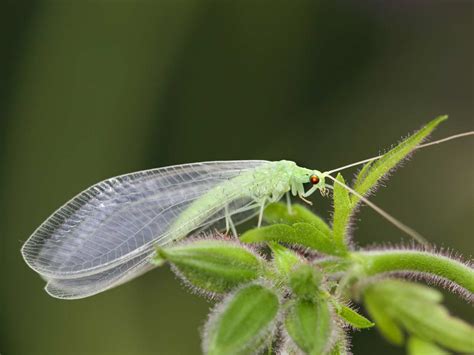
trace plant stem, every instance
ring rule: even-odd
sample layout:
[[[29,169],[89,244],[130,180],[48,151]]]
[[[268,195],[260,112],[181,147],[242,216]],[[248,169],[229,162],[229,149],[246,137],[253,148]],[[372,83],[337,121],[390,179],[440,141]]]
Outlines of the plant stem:
[[[363,264],[366,275],[371,276],[382,273],[397,271],[410,271],[427,273],[444,278],[453,282],[469,291],[470,293],[474,293],[474,271],[470,266],[466,265],[459,261],[448,257],[424,251],[406,250],[383,250],[379,251],[355,252],[351,255]]]

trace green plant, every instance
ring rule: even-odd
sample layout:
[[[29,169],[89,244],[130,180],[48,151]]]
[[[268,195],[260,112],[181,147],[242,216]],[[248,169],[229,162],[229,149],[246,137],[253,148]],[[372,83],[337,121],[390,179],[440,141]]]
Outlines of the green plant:
[[[154,262],[161,264],[168,262],[185,283],[204,296],[219,299],[207,322],[203,336],[203,349],[206,354],[252,354],[262,352],[321,354],[346,354],[350,346],[347,334],[350,329],[377,328],[384,338],[394,345],[405,346],[410,354],[445,354],[447,350],[468,353],[474,353],[474,327],[451,316],[441,304],[443,294],[432,288],[405,280],[404,276],[429,279],[455,292],[471,303],[474,298],[474,273],[471,264],[438,252],[431,246],[382,248],[367,250],[355,247],[349,240],[349,227],[361,199],[346,190],[343,176],[339,174],[335,181],[333,195],[334,206],[332,226],[300,204],[293,205],[290,213],[286,205],[279,203],[268,206],[263,217],[268,225],[247,231],[241,235],[239,240],[222,235],[205,236],[188,240],[166,248],[159,249]],[[403,141],[377,161],[368,163],[360,170],[352,187],[357,194],[364,196],[374,191],[378,183],[415,149],[445,117],[440,117]],[[368,312],[368,319],[352,307],[353,302],[363,304]]]

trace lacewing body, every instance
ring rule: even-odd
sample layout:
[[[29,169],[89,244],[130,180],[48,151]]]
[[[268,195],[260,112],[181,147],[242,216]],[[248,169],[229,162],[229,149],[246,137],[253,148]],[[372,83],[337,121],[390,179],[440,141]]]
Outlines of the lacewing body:
[[[187,164],[132,173],[103,181],[80,193],[50,216],[32,235],[23,246],[22,253],[26,263],[47,281],[46,290],[53,297],[69,299],[87,297],[123,283],[155,267],[149,261],[155,252],[155,248],[183,238],[193,232],[214,227],[219,228],[226,224],[238,224],[262,212],[265,205],[278,200],[287,192],[302,196],[304,192],[303,184],[312,181],[319,183],[318,188],[323,188],[324,179],[320,172],[299,167],[292,161],[283,161],[274,162],[245,160]]]

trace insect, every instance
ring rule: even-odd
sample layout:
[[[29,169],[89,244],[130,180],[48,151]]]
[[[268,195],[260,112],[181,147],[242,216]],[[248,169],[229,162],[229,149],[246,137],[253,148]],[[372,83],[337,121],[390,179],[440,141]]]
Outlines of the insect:
[[[22,253],[26,263],[47,281],[46,290],[53,297],[71,299],[87,297],[124,283],[156,267],[150,261],[156,246],[162,246],[185,237],[190,233],[215,227],[230,230],[236,235],[235,226],[257,215],[259,227],[266,204],[278,201],[286,194],[291,209],[289,194],[297,196],[307,202],[306,198],[319,190],[324,196],[331,187],[327,180],[340,184],[331,174],[347,168],[380,158],[379,156],[325,172],[299,167],[294,162],[285,160],[274,162],[260,160],[222,161],[187,164],[142,171],[107,179],[83,191],[51,215],[31,236],[22,247]],[[399,228],[416,239],[421,239],[420,235],[347,186],[342,184],[347,189]],[[466,135],[461,134],[423,145],[418,148]],[[305,191],[305,184],[311,184],[310,188]]]

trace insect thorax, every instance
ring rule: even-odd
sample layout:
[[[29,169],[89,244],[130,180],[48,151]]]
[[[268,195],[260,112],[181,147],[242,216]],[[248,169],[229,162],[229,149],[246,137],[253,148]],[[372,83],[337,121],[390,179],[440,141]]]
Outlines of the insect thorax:
[[[278,201],[285,193],[293,190],[295,186],[299,186],[306,182],[311,171],[307,169],[298,167],[295,162],[283,160],[282,161],[272,162],[262,167],[256,168],[253,173],[254,181],[256,182],[250,189],[250,193],[255,200],[268,199],[272,202]]]

